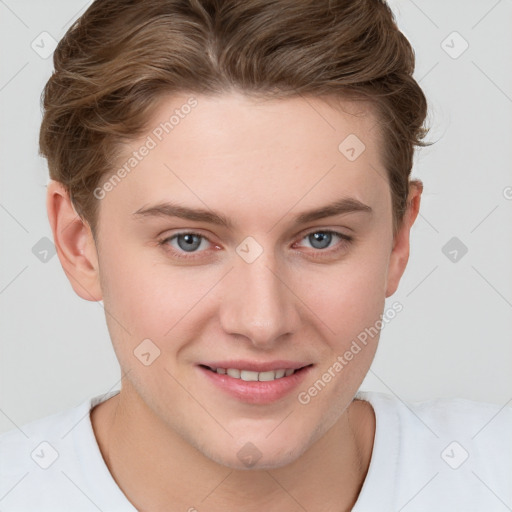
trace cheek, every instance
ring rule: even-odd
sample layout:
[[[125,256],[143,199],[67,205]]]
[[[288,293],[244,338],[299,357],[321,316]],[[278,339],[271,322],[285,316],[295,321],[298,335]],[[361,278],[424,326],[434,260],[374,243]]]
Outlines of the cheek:
[[[191,320],[199,309],[201,299],[213,288],[219,276],[206,268],[173,266],[167,263],[162,255],[158,254],[159,249],[154,247],[132,249],[127,248],[122,251],[113,249],[120,246],[113,244],[103,251],[100,261],[107,324],[114,333],[113,340],[118,340],[118,346],[122,342],[124,351],[129,337],[130,341],[129,345],[135,345],[145,338],[153,339],[158,346],[164,347],[165,340],[177,338],[177,332],[182,338],[183,330],[189,328]]]
[[[308,297],[305,301],[308,305],[325,324],[328,338],[340,349],[353,337],[355,337],[366,328],[375,324],[382,314],[385,302],[385,287],[387,271],[388,257],[385,249],[361,249],[339,265],[324,269],[320,272],[306,280],[301,280],[303,284],[301,292],[303,297]],[[313,281],[315,286],[310,286]]]
[[[299,404],[310,403],[319,410],[326,425],[333,424],[359,388],[368,372],[376,352],[385,302],[384,284],[386,279],[387,260],[385,251],[368,251],[369,257],[360,256],[339,266],[334,272],[331,268],[322,278],[313,279],[316,285],[308,291],[305,286],[302,291],[309,300],[304,300],[315,314],[315,324],[321,328],[328,348],[315,377],[300,390],[303,394],[299,397]],[[321,287],[317,283],[324,283]]]

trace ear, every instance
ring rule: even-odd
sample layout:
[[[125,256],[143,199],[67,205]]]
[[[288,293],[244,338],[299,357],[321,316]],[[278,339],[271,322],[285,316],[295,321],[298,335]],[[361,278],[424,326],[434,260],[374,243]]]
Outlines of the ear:
[[[81,298],[91,301],[97,301],[102,300],[102,296],[100,284],[98,258],[95,241],[88,223],[77,214],[66,190],[60,182],[50,180],[47,187],[46,207],[57,253],[62,266],[74,290]]]
[[[397,289],[401,278],[405,270],[409,257],[410,242],[409,238],[411,228],[419,212],[421,194],[423,190],[423,183],[419,180],[414,180],[410,182],[410,187],[407,202],[407,208],[401,225],[394,237],[392,250],[388,267],[386,291],[386,298],[394,294]]]

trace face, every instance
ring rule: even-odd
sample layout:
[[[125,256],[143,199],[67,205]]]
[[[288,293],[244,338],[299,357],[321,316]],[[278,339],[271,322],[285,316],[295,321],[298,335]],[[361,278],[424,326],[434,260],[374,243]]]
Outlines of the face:
[[[364,379],[375,353],[379,335],[367,339],[350,361],[343,357],[363,331],[377,324],[384,310],[384,299],[394,292],[407,261],[405,245],[393,239],[391,197],[379,151],[380,145],[375,118],[360,105],[346,103],[342,111],[316,98],[301,98],[260,102],[235,94],[214,97],[181,95],[163,99],[144,136],[128,144],[116,170],[127,164],[117,178],[96,192],[100,202],[97,242],[98,287],[101,291],[110,335],[123,372],[127,372],[122,391],[140,401],[164,426],[211,459],[234,468],[246,468],[248,456],[258,460],[255,467],[278,467],[293,461],[340,419]],[[176,108],[179,114],[166,125]]]

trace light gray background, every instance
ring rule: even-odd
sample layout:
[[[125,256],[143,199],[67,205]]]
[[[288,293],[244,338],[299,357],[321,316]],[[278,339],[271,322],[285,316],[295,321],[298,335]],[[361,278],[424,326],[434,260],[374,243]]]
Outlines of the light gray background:
[[[417,59],[416,77],[430,101],[430,139],[438,143],[417,153],[413,175],[425,182],[421,212],[412,231],[411,258],[398,292],[388,300],[388,307],[397,299],[405,308],[383,331],[376,358],[362,388],[394,394],[408,402],[437,397],[461,397],[504,404],[512,400],[512,169],[512,30],[512,0],[395,0],[390,3],[397,16],[398,23],[415,48]],[[0,0],[0,149],[1,175],[0,198],[0,229],[2,244],[0,254],[1,357],[0,431],[6,431],[31,420],[73,406],[93,395],[120,387],[120,371],[109,339],[102,304],[84,301],[73,292],[56,255],[43,262],[32,251],[43,237],[52,238],[45,208],[47,165],[36,153],[40,118],[39,95],[52,70],[51,56],[45,59],[30,47],[33,41],[41,46],[42,31],[58,40],[90,3],[76,0],[29,1]],[[454,263],[441,250],[453,236],[457,237],[469,250]],[[463,40],[450,34],[456,31],[468,42],[469,48],[457,58],[450,57],[462,49]]]

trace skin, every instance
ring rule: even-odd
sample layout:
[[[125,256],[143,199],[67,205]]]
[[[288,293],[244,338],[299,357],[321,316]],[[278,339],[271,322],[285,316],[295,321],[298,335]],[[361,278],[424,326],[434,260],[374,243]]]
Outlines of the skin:
[[[315,97],[258,102],[235,92],[215,97],[197,96],[198,104],[100,203],[99,226],[95,241],[88,224],[77,216],[63,186],[52,180],[48,186],[47,207],[58,256],[76,294],[87,300],[103,300],[109,333],[124,376],[120,394],[93,409],[91,419],[102,455],[118,485],[138,510],[173,510],[314,511],[349,510],[357,499],[370,463],[375,431],[375,415],[369,403],[353,399],[372,362],[378,344],[378,334],[306,406],[298,402],[297,393],[308,389],[349,347],[357,335],[380,319],[386,298],[395,293],[409,257],[409,233],[419,211],[421,185],[411,187],[406,215],[399,231],[393,237],[391,196],[379,150],[381,146],[377,122],[369,108],[345,102],[343,111]],[[263,361],[287,359],[315,364],[304,384],[277,402],[265,405],[246,404],[216,389],[196,368],[201,361],[230,358]],[[176,218],[133,218],[134,211],[167,199],[192,208],[210,208],[233,220],[233,228]],[[292,221],[298,213],[327,204],[342,197],[353,197],[372,207],[373,213],[353,212],[294,226]],[[144,136],[128,144],[119,166],[173,110],[187,102],[188,94],[163,99]],[[158,241],[188,230],[205,236],[196,252],[186,252],[175,239],[159,246]],[[356,134],[367,148],[355,161],[349,161],[337,148],[349,134]],[[159,348],[161,354],[147,367],[133,354],[135,348],[147,337]],[[248,264],[235,250],[248,235],[264,249],[260,257]],[[354,237],[346,246],[335,235],[325,249],[309,235],[328,229]],[[249,441],[257,447],[262,457],[249,470],[236,455]],[[174,257],[171,248],[193,259],[185,260]]]

